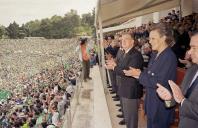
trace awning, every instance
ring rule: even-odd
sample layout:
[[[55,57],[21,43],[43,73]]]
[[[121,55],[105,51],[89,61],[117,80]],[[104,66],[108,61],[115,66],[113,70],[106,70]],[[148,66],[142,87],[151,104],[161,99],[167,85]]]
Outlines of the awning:
[[[98,20],[99,16],[101,18],[103,27],[111,25],[115,23],[121,23],[133,18],[147,14],[164,10],[172,8],[179,6],[180,2],[180,0],[98,0],[98,4],[96,10],[96,24],[98,24]]]
[[[136,26],[135,22],[136,24],[135,19],[131,19],[129,22],[125,23],[122,24],[117,26],[105,28],[103,29],[103,33],[105,33],[115,31],[121,30],[134,27]]]

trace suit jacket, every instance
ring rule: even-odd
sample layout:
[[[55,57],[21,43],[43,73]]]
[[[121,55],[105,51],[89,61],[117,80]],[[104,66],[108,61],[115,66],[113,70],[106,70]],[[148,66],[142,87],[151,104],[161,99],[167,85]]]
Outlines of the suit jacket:
[[[128,53],[125,54],[117,65],[114,69],[115,73],[120,76],[120,84],[118,92],[120,96],[125,98],[132,99],[137,99],[141,97],[142,95],[143,88],[142,87],[139,83],[137,79],[134,78],[129,76],[125,76],[123,70],[128,70],[130,66],[131,67],[138,68],[138,69],[142,69],[143,67],[143,58],[140,52],[138,52],[135,48],[131,48]]]
[[[122,60],[124,54],[124,50],[120,49],[119,49],[116,56],[115,61],[116,59],[116,63],[120,63],[120,60]]]
[[[142,85],[146,88],[145,107],[145,111],[148,118],[152,119],[154,122],[159,120],[162,119],[166,120],[168,125],[172,120],[173,122],[174,110],[175,109],[170,108],[166,108],[165,105],[164,101],[160,99],[156,92],[157,87],[156,84],[159,83],[161,84],[168,89],[171,90],[169,84],[168,85],[168,80],[172,80],[175,81],[176,79],[177,60],[175,55],[172,50],[168,47],[156,58],[157,53],[152,53],[151,58],[148,65],[148,68],[143,71],[140,75],[139,80]]]
[[[123,59],[124,51],[125,50],[120,49],[119,50],[116,56],[116,60],[115,58],[117,64],[120,65],[120,63],[122,63],[121,59],[122,60]],[[118,87],[118,91],[121,84],[121,78],[117,73],[116,76],[116,84]]]
[[[179,128],[198,128],[198,85],[196,85],[196,86],[192,91],[190,95],[187,99],[185,99],[182,105],[179,110],[180,114],[180,117]],[[194,65],[190,68],[188,69],[186,73],[183,81],[181,85],[182,91],[183,94],[185,95],[198,69],[198,64]]]

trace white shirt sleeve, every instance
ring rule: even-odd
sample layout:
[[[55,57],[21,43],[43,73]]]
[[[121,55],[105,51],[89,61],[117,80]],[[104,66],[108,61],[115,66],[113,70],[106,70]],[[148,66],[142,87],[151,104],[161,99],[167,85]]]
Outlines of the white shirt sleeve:
[[[186,98],[182,99],[181,103],[181,107],[183,103],[185,99]]]
[[[55,112],[52,117],[52,124],[55,124],[53,125],[58,126],[59,118],[59,113],[57,112]]]

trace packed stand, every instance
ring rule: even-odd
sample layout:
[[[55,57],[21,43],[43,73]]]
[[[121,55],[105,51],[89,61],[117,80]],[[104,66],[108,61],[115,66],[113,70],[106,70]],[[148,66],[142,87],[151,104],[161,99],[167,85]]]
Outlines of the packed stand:
[[[5,128],[49,128],[62,127],[66,110],[70,103],[71,98],[74,92],[74,86],[77,84],[76,81],[79,76],[81,72],[81,65],[79,59],[74,50],[78,44],[76,39],[70,40],[50,40],[40,40],[42,39],[34,40],[28,40],[27,44],[21,45],[25,40],[16,40],[16,42],[13,40],[3,40],[1,43],[1,47],[6,48],[1,52],[2,57],[1,57],[3,68],[1,68],[1,79],[6,82],[3,84],[10,83],[6,86],[2,85],[1,89],[5,90],[9,90],[11,94],[8,98],[0,101],[0,127]],[[54,62],[59,61],[56,63],[51,63],[49,58],[45,59],[46,56],[40,54],[47,54],[52,55],[54,59],[52,61]],[[9,65],[10,58],[14,60],[13,64],[6,68],[6,62],[2,61],[6,59]],[[26,71],[28,69],[24,70],[23,67],[27,69],[27,64],[32,63],[31,73]],[[30,54],[28,48],[34,53],[37,51],[37,58],[31,56],[34,54]],[[64,54],[60,58],[58,53]],[[16,74],[19,72],[25,72],[22,74]],[[18,67],[17,71],[13,69]],[[32,46],[28,46],[30,42]],[[24,60],[28,63],[23,63]],[[56,42],[60,45],[55,44]],[[39,47],[36,46],[38,43]],[[15,52],[10,52],[13,50]],[[6,41],[8,44],[5,44]],[[49,44],[46,46],[44,45]],[[21,56],[17,55],[20,54]]]

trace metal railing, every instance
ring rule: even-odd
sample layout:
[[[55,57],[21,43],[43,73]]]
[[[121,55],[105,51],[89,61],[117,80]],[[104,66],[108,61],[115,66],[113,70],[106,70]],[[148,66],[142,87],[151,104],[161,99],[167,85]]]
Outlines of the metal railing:
[[[79,76],[76,80],[76,85],[74,87],[74,92],[69,101],[69,105],[66,110],[66,112],[63,119],[64,120],[63,123],[62,128],[72,128],[72,123],[73,125],[74,118],[77,108],[80,103],[79,100],[81,89],[83,87],[82,84],[82,71]]]

